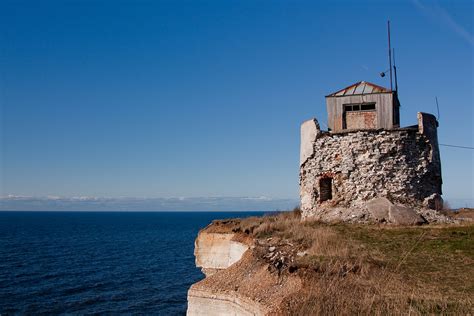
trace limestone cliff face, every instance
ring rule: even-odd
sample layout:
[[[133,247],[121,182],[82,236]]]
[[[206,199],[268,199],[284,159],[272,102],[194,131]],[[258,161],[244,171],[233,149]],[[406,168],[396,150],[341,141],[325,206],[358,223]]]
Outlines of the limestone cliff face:
[[[249,247],[247,244],[233,240],[235,233],[209,233],[205,231],[201,231],[198,236],[195,242],[195,249],[194,253],[196,261],[196,266],[201,268],[203,272],[206,276],[209,276],[220,270],[227,268],[239,260]]]
[[[192,285],[188,292],[188,307],[187,316],[202,315],[210,316],[225,315],[272,315],[279,314],[278,309],[281,305],[286,295],[294,293],[301,288],[301,279],[289,277],[282,277],[277,273],[270,273],[268,263],[261,259],[256,250],[263,246],[254,244],[253,240],[241,233],[235,233],[223,231],[214,232],[211,225],[199,233],[195,243],[196,265],[201,268],[206,275],[206,278]]]
[[[249,245],[240,241],[234,240],[236,233],[224,233],[208,232],[204,230],[198,234],[195,243],[195,250],[196,266],[201,268],[207,278],[222,270],[226,269],[241,259],[244,253],[249,249]],[[208,286],[202,282],[198,282],[192,286],[188,292],[188,306],[187,315],[262,315],[262,308],[244,296],[217,290],[213,287]]]
[[[217,316],[222,315],[240,315],[244,316],[259,315],[265,315],[264,311],[260,305],[245,297],[231,293],[232,294],[214,292],[211,290],[192,288],[188,291],[188,306],[187,315]]]

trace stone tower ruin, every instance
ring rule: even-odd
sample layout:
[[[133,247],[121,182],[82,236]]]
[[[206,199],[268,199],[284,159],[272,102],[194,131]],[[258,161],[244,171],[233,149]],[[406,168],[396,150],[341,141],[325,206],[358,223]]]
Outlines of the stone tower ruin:
[[[396,216],[396,212],[406,212],[408,208],[412,210],[440,209],[442,205],[442,188],[441,165],[437,134],[438,123],[434,115],[418,112],[418,125],[400,128],[399,109],[400,103],[396,92],[368,82],[362,81],[326,96],[326,104],[328,116],[328,131],[323,131],[316,119],[305,121],[301,126],[300,171],[300,193],[303,218],[331,219],[335,217],[342,219],[362,218],[389,221],[388,210],[385,215],[382,209],[391,207],[389,216]]]

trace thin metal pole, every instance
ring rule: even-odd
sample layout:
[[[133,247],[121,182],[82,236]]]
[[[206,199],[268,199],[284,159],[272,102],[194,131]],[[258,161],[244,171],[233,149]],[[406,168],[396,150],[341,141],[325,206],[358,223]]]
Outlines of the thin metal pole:
[[[394,72],[395,86],[395,90],[398,94],[398,85],[397,74],[396,63],[395,54],[395,50],[394,48],[392,49],[393,55],[393,66]]]
[[[438,99],[436,95],[435,100],[436,100],[437,112],[438,116],[437,120],[439,121],[440,115],[439,108]]]
[[[390,22],[388,19],[388,49],[389,57],[390,75],[390,87],[393,92],[392,74],[392,67],[391,50],[390,32]]]

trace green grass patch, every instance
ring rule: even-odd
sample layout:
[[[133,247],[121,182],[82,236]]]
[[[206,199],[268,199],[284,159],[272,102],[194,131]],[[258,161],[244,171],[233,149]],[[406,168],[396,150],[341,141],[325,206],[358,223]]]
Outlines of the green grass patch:
[[[474,293],[474,225],[458,226],[438,226],[383,228],[377,227],[363,226],[338,225],[333,227],[347,238],[351,238],[364,244],[372,255],[381,259],[386,262],[389,269],[400,274],[413,283],[420,282],[439,288],[452,294],[466,292]]]

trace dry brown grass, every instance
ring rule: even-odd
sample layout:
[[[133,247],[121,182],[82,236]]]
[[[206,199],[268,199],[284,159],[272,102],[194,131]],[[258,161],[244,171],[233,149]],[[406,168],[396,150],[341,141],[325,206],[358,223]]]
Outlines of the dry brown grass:
[[[392,227],[371,225],[327,224],[300,220],[299,209],[290,212],[243,219],[239,224],[239,230],[260,240],[287,241],[299,249],[306,249],[306,256],[296,258],[296,272],[304,281],[304,288],[297,296],[287,298],[288,314],[300,315],[397,314],[473,314],[474,278],[474,245],[473,241],[474,225],[456,225],[413,227]]]
[[[447,216],[455,219],[459,219],[471,221],[474,221],[474,209],[472,208],[461,208],[456,210],[450,209],[443,209],[442,213]]]

